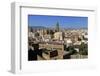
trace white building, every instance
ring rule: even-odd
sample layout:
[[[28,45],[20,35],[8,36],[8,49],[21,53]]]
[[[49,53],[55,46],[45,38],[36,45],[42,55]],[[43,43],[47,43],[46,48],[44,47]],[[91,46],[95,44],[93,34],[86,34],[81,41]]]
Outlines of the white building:
[[[66,44],[68,46],[66,47],[71,46],[72,46],[72,40],[67,38],[65,39],[64,40]]]
[[[28,36],[34,38],[35,36],[36,35],[32,32],[29,32]]]
[[[57,32],[55,33],[54,34],[54,39],[59,40],[63,40],[63,33],[61,32]]]

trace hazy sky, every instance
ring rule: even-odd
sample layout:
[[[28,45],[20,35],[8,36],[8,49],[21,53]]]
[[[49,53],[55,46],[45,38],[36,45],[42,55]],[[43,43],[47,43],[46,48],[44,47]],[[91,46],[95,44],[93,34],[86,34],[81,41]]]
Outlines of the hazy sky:
[[[40,26],[51,27],[55,27],[56,23],[58,22],[60,26],[60,27],[65,28],[87,28],[88,24],[88,17],[72,16],[57,16],[43,15],[28,15],[28,25],[31,26]]]

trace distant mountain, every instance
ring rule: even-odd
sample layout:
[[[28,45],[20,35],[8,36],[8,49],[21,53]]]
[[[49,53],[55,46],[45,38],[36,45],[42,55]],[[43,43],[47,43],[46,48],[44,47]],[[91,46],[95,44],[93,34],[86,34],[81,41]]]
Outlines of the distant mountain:
[[[51,27],[39,26],[29,26],[29,28],[36,29],[51,29],[51,30],[56,28]],[[68,28],[70,27],[66,28],[68,27],[64,28],[60,27],[60,29],[63,29],[68,30],[66,29],[71,30],[76,29],[74,30],[81,29],[89,29],[85,27],[81,27],[75,28],[76,27]]]
[[[89,29],[85,27],[80,27],[82,28],[62,28],[67,30],[68,29],[72,30],[75,29],[75,30],[80,29]]]
[[[42,26],[29,26],[30,28],[37,29],[48,29],[46,27]]]

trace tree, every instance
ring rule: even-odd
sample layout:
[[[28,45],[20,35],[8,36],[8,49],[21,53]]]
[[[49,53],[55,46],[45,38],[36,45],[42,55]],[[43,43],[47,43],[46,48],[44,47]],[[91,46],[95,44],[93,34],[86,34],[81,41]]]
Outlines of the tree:
[[[37,32],[35,32],[35,36],[38,37],[39,35],[39,33]]]
[[[66,50],[70,52],[70,55],[78,53],[77,52],[74,48],[73,46],[69,46]]]
[[[81,43],[81,45],[79,47],[79,54],[84,55],[88,55],[88,45],[83,43]]]

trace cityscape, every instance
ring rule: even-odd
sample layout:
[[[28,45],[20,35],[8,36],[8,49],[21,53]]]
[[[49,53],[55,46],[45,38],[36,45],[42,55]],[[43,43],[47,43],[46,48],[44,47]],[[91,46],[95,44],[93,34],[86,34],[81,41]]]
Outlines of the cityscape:
[[[73,59],[84,59],[88,58],[88,17],[82,17],[66,16],[55,16],[39,15],[29,15],[28,18],[28,61],[32,61],[45,60],[50,60]]]

